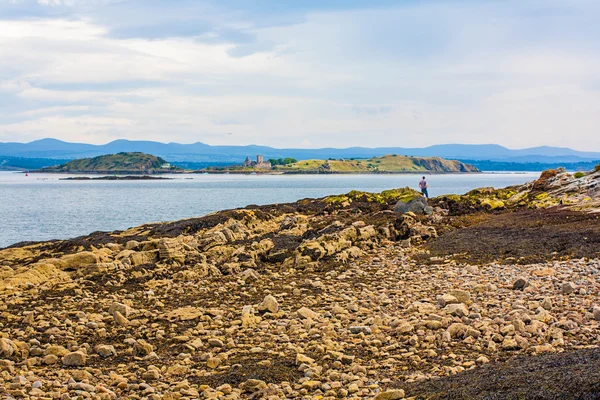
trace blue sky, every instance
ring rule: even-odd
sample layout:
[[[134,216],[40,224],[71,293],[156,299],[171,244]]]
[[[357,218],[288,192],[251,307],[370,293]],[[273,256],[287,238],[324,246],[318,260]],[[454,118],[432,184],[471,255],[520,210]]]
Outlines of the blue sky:
[[[514,148],[542,145],[567,146],[584,150],[600,151],[600,2],[589,0],[405,0],[326,0],[229,0],[213,1],[189,0],[0,0],[0,141],[28,141],[48,137],[80,142],[103,143],[120,138],[217,144],[261,144],[282,147],[423,146],[441,143],[498,143]]]

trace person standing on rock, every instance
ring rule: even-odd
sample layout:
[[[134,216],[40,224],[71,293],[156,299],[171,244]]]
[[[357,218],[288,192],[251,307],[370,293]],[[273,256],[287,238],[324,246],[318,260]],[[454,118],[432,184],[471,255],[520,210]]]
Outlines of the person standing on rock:
[[[429,198],[428,193],[428,184],[424,175],[419,183],[419,188],[421,189],[421,193],[428,199]]]

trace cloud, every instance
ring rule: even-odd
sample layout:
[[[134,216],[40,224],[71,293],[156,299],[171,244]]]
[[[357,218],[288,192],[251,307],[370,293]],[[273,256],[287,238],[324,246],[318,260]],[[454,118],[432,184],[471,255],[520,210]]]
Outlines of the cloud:
[[[506,2],[460,0],[409,2],[381,1],[281,2],[211,2],[184,0],[166,3],[162,1],[30,0],[18,4],[0,3],[0,136],[1,141],[21,141],[47,137],[101,143],[118,138],[188,142],[204,141],[213,144],[264,144],[276,146],[420,146],[446,142],[497,143],[517,148],[544,144],[588,148],[596,146],[597,127],[600,119],[596,104],[600,104],[599,3],[586,0]]]

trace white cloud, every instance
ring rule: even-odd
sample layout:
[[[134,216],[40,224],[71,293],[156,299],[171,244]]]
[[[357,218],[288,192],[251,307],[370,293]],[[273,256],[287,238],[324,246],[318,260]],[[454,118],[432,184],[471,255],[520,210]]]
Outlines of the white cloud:
[[[307,13],[301,23],[260,27],[260,22],[238,13],[228,22],[226,10],[206,15],[218,29],[244,29],[243,41],[254,40],[242,53],[233,51],[240,42],[203,39],[219,36],[210,30],[196,36],[114,37],[109,23],[99,23],[93,12],[28,19],[0,20],[0,103],[11,104],[0,113],[0,140],[22,140],[46,137],[101,143],[118,138],[189,142],[204,141],[214,144],[265,144],[277,146],[420,146],[447,142],[498,143],[513,147],[547,144],[586,148],[595,147],[599,114],[600,53],[596,45],[600,31],[588,24],[597,5],[589,2],[566,3],[556,0],[535,14],[539,3],[496,2],[468,3],[425,2],[410,6]],[[40,0],[45,7],[85,7],[90,10],[108,1]],[[553,7],[568,8],[569,12],[551,12]],[[557,24],[562,27],[560,36],[555,32]],[[248,57],[231,56],[248,52]]]

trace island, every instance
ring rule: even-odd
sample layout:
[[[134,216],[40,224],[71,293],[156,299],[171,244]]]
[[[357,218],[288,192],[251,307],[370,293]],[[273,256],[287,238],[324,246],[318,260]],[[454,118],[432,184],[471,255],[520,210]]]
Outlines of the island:
[[[172,165],[162,158],[152,155],[140,152],[120,152],[122,153],[104,155],[92,158],[86,158],[74,160],[61,165],[43,168],[34,172],[54,173],[103,174],[118,174],[145,175],[161,173],[183,172],[181,169]]]
[[[234,173],[273,173],[296,174],[363,174],[422,173],[474,173],[481,172],[475,167],[457,160],[449,160],[438,157],[419,157],[392,155],[362,159],[329,159],[325,160],[313,159],[299,161],[293,158],[264,160],[264,156],[258,155],[256,161],[251,161],[248,157],[241,166],[214,168],[208,168],[204,171],[211,173],[227,172]]]

